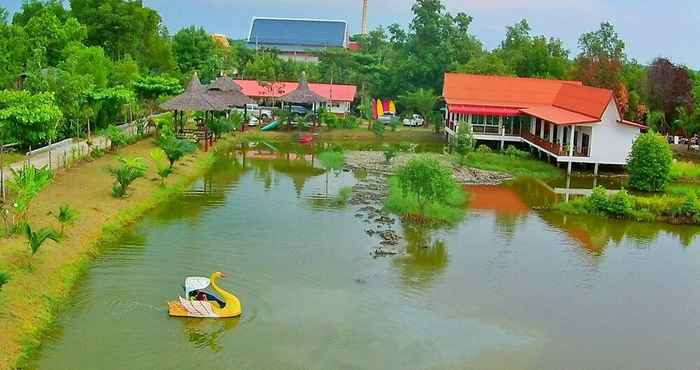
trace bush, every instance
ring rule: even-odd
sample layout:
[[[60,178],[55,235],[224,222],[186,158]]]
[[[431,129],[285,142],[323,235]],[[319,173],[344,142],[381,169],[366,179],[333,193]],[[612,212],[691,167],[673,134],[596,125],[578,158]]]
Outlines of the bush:
[[[383,136],[385,132],[385,126],[382,122],[378,121],[374,121],[372,125],[371,129],[376,136],[379,137],[383,137]]]
[[[353,116],[349,115],[347,115],[342,119],[341,123],[342,127],[346,129],[354,129],[358,127],[359,127],[359,122],[357,118]]]
[[[625,218],[630,217],[633,213],[632,201],[629,194],[626,190],[622,189],[609,198],[607,213],[612,216],[618,218]]]
[[[173,172],[166,154],[163,150],[159,148],[155,148],[150,152],[150,156],[155,167],[157,173],[161,179],[161,183],[164,183],[166,178]]]
[[[123,130],[113,125],[111,125],[103,131],[103,135],[109,139],[111,144],[110,145],[111,150],[115,150],[118,148],[127,144],[129,140],[127,134]]]
[[[401,142],[399,145],[399,150],[402,152],[411,153],[415,153],[418,145],[414,143],[408,142]]]
[[[601,186],[596,186],[593,190],[592,194],[588,198],[588,202],[592,211],[604,214],[606,213],[609,207],[609,202],[607,192],[605,188]]]
[[[383,152],[385,159],[385,161],[388,165],[391,161],[391,160],[397,156],[398,152],[396,149],[390,146],[386,146]]]
[[[227,133],[229,133],[236,130],[240,130],[243,122],[243,119],[241,114],[237,112],[232,112],[229,117],[220,117],[212,121],[208,122],[208,127],[216,137],[220,137]]]
[[[634,143],[628,161],[627,165],[630,176],[629,183],[633,188],[644,191],[657,192],[663,190],[669,182],[671,178],[671,170],[673,158],[672,150],[663,136],[653,132],[643,133]]]
[[[415,196],[402,190],[396,177],[389,178],[389,193],[385,205],[388,210],[398,214],[407,221],[416,221],[420,223],[452,223],[460,221],[463,218],[465,213],[463,207],[467,199],[466,194],[462,188],[457,184],[450,188],[444,189],[446,195],[446,201],[441,203],[434,202],[430,202],[422,207]]]
[[[473,135],[470,124],[465,123],[460,123],[457,134],[452,139],[449,145],[450,149],[459,155],[460,160],[460,164],[464,164],[467,154],[473,151],[476,144],[476,140]]]
[[[32,202],[38,195],[53,179],[54,173],[46,167],[38,168],[25,164],[21,169],[17,170],[12,169],[12,179],[7,182],[8,187],[14,194],[14,207],[19,217],[19,221],[23,222]]]
[[[477,147],[476,151],[480,153],[491,153],[492,151],[492,150],[489,146],[482,144]]]
[[[397,118],[393,118],[388,124],[389,127],[392,132],[396,132],[397,130],[401,125],[401,121]]]
[[[2,286],[8,283],[10,279],[10,275],[6,272],[0,272],[0,288],[2,288]]]
[[[504,154],[509,156],[512,158],[526,158],[530,157],[530,153],[520,150],[515,147],[511,145],[509,145],[506,149],[504,153]]]
[[[352,187],[344,187],[339,190],[339,192],[334,201],[335,204],[339,206],[345,206],[349,201],[351,199],[353,190]]]
[[[683,203],[680,208],[678,212],[680,215],[690,217],[697,217],[700,213],[700,209],[698,206],[697,198],[694,192],[689,192],[686,196]]]
[[[126,158],[119,158],[119,165],[115,167],[110,166],[108,170],[115,180],[112,191],[112,196],[119,198],[124,197],[130,184],[137,179],[144,176],[147,170],[147,165],[139,158],[128,159]]]

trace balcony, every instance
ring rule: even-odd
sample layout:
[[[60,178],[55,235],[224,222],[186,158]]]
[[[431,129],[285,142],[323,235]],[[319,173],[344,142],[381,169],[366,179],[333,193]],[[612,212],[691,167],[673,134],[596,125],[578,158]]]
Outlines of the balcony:
[[[558,144],[552,143],[528,132],[521,132],[521,137],[528,142],[537,146],[547,151],[556,156],[569,156],[568,152],[564,146]],[[582,147],[578,150],[574,150],[573,157],[589,157],[589,147]]]

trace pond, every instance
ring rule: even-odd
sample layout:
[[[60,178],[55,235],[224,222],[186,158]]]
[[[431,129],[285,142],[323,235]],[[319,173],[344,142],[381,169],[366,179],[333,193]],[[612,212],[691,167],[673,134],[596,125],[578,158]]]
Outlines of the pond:
[[[374,242],[353,207],[332,201],[341,188],[354,185],[361,175],[348,172],[327,174],[313,166],[309,155],[249,151],[245,157],[235,152],[219,160],[212,170],[183,195],[150,213],[143,221],[131,228],[118,244],[99,257],[75,291],[75,297],[32,365],[40,369],[165,369],[205,367],[211,369],[603,369],[698,368],[697,344],[700,340],[700,242],[697,228],[623,222],[531,211],[531,207],[554,201],[560,196],[538,181],[524,180],[501,186],[471,186],[470,208],[464,221],[450,228],[423,230],[397,224],[396,228],[408,243],[406,256],[375,258],[369,253]],[[220,320],[168,318],[166,302],[179,296],[183,277],[222,270],[230,276],[220,283],[240,297],[245,311],[240,319]]]

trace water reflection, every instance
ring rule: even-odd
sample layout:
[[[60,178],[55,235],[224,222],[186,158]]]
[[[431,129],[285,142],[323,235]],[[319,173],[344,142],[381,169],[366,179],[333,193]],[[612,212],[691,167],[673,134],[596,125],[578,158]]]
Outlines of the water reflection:
[[[215,353],[221,351],[225,348],[219,344],[222,336],[226,332],[236,328],[240,322],[240,318],[231,318],[229,319],[221,319],[217,320],[205,319],[180,319],[183,321],[184,331],[188,341],[197,349],[207,349]]]
[[[433,235],[437,232],[434,228],[421,225],[417,225],[403,224],[404,236],[406,243],[406,255],[393,261],[395,265],[399,268],[401,276],[401,280],[407,288],[414,289],[423,290],[429,287],[439,275],[440,276],[449,264],[449,255],[446,241],[440,238],[434,239]]]

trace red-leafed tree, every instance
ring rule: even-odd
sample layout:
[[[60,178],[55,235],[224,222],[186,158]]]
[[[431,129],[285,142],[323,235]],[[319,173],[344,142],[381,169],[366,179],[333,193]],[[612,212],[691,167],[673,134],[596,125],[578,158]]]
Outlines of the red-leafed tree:
[[[658,58],[648,67],[648,85],[649,101],[652,109],[662,112],[665,116],[666,122],[673,122],[678,115],[679,108],[691,111],[693,101],[692,94],[693,84],[686,67],[680,65],[676,65],[667,59],[663,58]]]
[[[623,64],[626,58],[625,51],[625,44],[619,37],[610,23],[602,23],[599,30],[583,34],[579,39],[579,45],[582,51],[576,59],[573,71],[573,77],[587,85],[596,87],[605,88],[613,90],[620,106],[623,116],[629,107],[629,93],[627,88],[624,84],[622,76]]]

